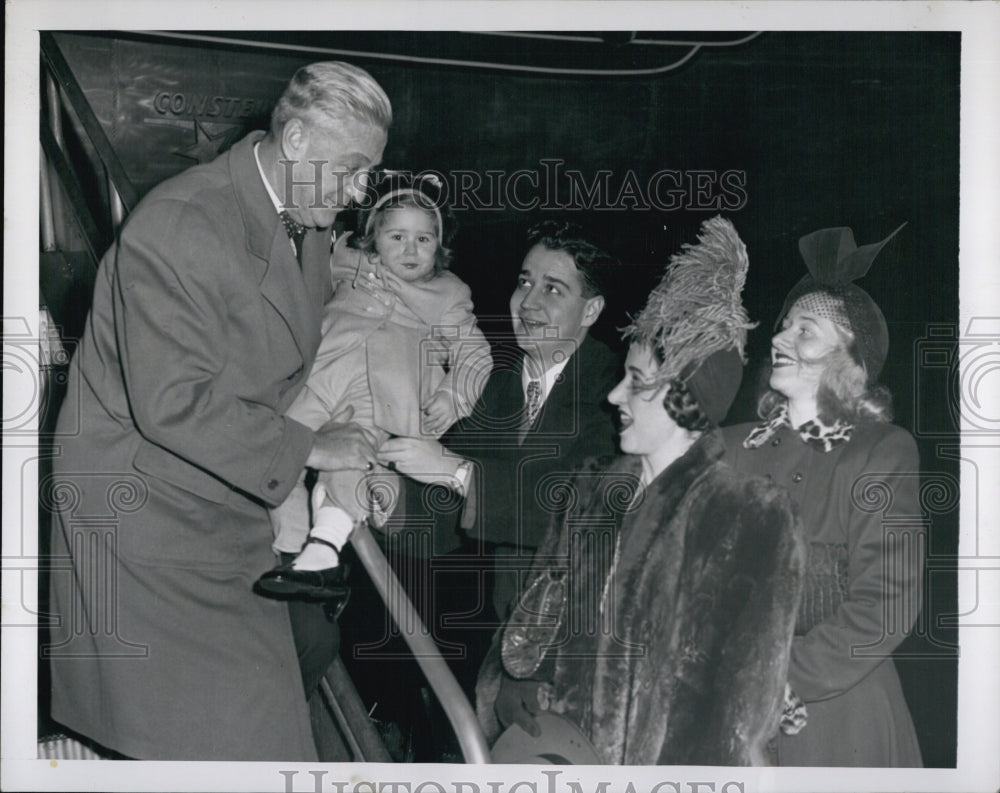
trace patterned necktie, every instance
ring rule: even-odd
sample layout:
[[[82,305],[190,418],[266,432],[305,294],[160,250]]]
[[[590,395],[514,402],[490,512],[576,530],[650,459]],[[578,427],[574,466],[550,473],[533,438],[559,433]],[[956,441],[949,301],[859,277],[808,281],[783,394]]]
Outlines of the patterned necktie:
[[[539,411],[541,404],[541,386],[540,381],[532,379],[527,383],[525,408],[519,433],[519,444],[523,442]]]
[[[541,398],[541,388],[540,381],[536,380],[530,380],[527,386],[526,397],[527,424],[530,426],[534,421],[540,408]]]
[[[292,219],[287,211],[281,211],[279,215],[286,231],[294,246],[296,257],[301,264],[301,247],[306,231],[306,227],[298,223]]]

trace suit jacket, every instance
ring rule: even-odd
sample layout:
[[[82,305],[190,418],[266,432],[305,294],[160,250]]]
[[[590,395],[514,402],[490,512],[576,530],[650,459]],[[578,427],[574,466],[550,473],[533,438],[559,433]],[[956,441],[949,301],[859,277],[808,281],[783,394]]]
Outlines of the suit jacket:
[[[100,265],[90,316],[70,370],[71,383],[59,418],[54,478],[42,491],[56,513],[53,550],[69,564],[53,576],[52,595],[61,624],[48,651],[53,661],[53,715],[56,720],[128,756],[153,759],[313,760],[314,751],[285,604],[253,595],[253,580],[274,563],[265,504],[279,504],[298,478],[312,444],[311,430],[283,416],[311,367],[319,339],[320,313],[328,285],[329,231],[306,233],[301,268],[259,175],[252,147],[263,135],[255,132],[211,163],[191,169],[155,188],[136,208]]]
[[[616,448],[616,430],[607,396],[619,378],[619,360],[607,346],[588,335],[566,365],[523,440],[519,440],[525,405],[521,376],[521,352],[495,355],[498,363],[471,415],[445,437],[447,448],[475,462],[474,483],[461,523],[471,536],[525,550],[533,549],[539,545],[553,514],[566,506],[561,501],[574,469],[589,457],[613,453]]]

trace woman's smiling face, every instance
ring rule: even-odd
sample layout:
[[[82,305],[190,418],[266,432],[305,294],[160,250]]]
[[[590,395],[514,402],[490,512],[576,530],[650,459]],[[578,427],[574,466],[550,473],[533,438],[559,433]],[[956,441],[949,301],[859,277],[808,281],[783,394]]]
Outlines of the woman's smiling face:
[[[844,347],[842,332],[834,322],[809,310],[800,298],[792,307],[782,322],[782,330],[772,338],[771,349],[772,372],[769,381],[770,387],[790,399],[804,398],[809,399],[815,398],[821,377],[828,364],[830,354]]]
[[[621,423],[620,444],[622,452],[655,458],[681,430],[662,404],[668,384],[655,389],[649,387],[658,373],[659,365],[648,347],[634,343],[629,350],[625,364],[625,376],[609,394],[608,400],[617,407]]]

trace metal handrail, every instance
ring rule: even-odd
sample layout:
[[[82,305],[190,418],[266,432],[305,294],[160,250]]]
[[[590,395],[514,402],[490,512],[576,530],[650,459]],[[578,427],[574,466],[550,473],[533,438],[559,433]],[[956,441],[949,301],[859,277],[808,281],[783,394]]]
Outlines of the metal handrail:
[[[40,35],[41,55],[49,71],[61,88],[67,104],[81,124],[103,165],[126,210],[130,211],[138,202],[138,193],[128,176],[80,86],[61,51],[53,34],[43,31]]]
[[[443,707],[458,740],[466,763],[490,763],[489,749],[476,717],[464,693],[448,666],[394,573],[390,570],[385,557],[366,524],[362,522],[351,533],[351,543],[400,630],[412,653]],[[409,630],[403,626],[416,626]]]
[[[43,151],[73,209],[73,216],[78,224],[92,260],[96,267],[102,252],[101,234],[87,204],[81,187],[63,150],[58,144],[51,130],[44,123],[40,129],[40,140]],[[44,202],[51,201],[51,188],[42,189],[43,216],[46,212]],[[51,215],[51,203],[47,211]]]

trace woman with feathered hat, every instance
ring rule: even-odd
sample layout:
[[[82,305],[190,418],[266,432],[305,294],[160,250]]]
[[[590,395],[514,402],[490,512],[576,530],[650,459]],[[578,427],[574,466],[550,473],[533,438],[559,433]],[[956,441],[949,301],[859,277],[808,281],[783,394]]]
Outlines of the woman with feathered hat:
[[[858,247],[849,228],[828,228],[802,237],[798,246],[810,272],[791,290],[779,315],[780,329],[772,339],[770,388],[759,405],[763,422],[726,428],[727,460],[737,469],[765,474],[788,489],[800,512],[809,547],[809,564],[791,652],[788,683],[805,704],[808,720],[798,733],[778,735],[778,764],[798,766],[921,766],[916,735],[890,654],[910,630],[919,611],[923,548],[917,448],[909,433],[891,424],[889,393],[877,383],[888,351],[888,331],[882,312],[866,292],[851,282],[865,275],[878,252],[898,230],[879,243]]]
[[[590,465],[574,476],[540,483],[534,497],[548,500],[556,519],[537,555],[522,597],[497,637],[480,673],[476,702],[485,731],[491,739],[508,727],[492,747],[495,761],[636,764],[748,765],[766,763],[764,747],[777,728],[783,705],[788,656],[806,551],[786,492],[765,479],[737,473],[722,461],[724,449],[717,425],[725,415],[740,383],[748,318],[739,298],[747,271],[746,248],[727,219],[715,218],[704,222],[698,241],[673,257],[665,275],[625,334],[631,341],[624,378],[608,396],[621,415],[621,457],[604,466]]]

